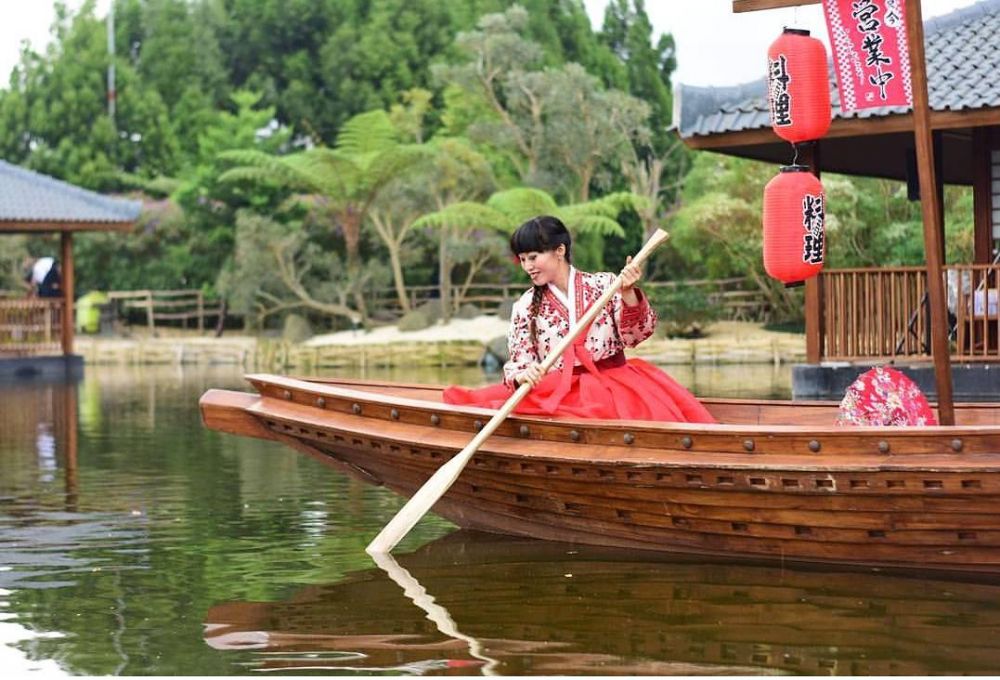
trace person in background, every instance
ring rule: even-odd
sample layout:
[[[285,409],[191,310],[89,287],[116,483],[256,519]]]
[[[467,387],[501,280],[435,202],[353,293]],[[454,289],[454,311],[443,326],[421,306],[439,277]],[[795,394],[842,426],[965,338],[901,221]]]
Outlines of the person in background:
[[[629,260],[622,272],[623,286],[546,375],[542,374],[540,364],[562,338],[566,337],[586,311],[615,281],[615,273],[585,273],[572,266],[570,234],[561,221],[551,216],[540,216],[523,223],[510,238],[510,249],[533,284],[513,306],[508,337],[509,360],[504,366],[502,383],[471,390],[452,385],[442,393],[445,403],[500,408],[520,383],[529,382],[535,386],[515,409],[515,413],[562,417],[714,423],[715,419],[691,393],[664,372],[641,359],[625,359],[624,348],[636,346],[654,333],[657,316],[637,284],[643,271]]]
[[[47,298],[62,296],[61,279],[58,262],[52,257],[28,258],[24,265],[24,281],[29,290],[28,295]]]

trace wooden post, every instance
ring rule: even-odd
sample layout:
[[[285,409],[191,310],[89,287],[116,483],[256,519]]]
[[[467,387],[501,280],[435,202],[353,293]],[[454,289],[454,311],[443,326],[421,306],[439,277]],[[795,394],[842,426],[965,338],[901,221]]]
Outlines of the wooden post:
[[[61,327],[61,337],[63,356],[73,355],[74,331],[74,267],[72,241],[73,243],[72,232],[68,231],[61,231],[62,286],[63,294],[63,315]]]
[[[805,280],[805,326],[807,363],[818,364],[824,359],[824,332],[823,287],[822,272],[818,275]],[[819,141],[809,144],[804,144],[799,147],[800,162],[809,166],[816,177],[820,178],[821,172],[819,163],[820,156]]]
[[[974,264],[986,264],[992,261],[992,230],[991,147],[993,128],[975,127],[972,132],[972,150],[974,234]]]
[[[198,329],[200,335],[204,330],[204,305],[203,292],[198,289],[197,296],[197,301]]]
[[[941,235],[941,209],[936,179],[932,133],[930,127],[922,13],[919,0],[911,1],[905,6],[905,14],[912,80],[915,141],[922,209],[931,324],[931,337],[937,387],[939,419],[941,425],[954,425],[954,414],[951,366],[948,339],[946,300],[942,276],[943,246]]]

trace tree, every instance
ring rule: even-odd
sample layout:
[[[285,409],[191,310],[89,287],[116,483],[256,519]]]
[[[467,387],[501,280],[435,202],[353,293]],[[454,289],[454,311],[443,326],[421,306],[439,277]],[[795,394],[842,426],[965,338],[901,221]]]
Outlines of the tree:
[[[400,144],[397,140],[397,133],[385,111],[377,110],[355,116],[344,125],[334,149],[320,147],[287,156],[276,156],[255,151],[234,151],[221,154],[220,158],[237,165],[222,176],[221,180],[283,185],[322,199],[317,205],[322,205],[340,231],[345,245],[348,280],[357,309],[363,319],[368,319],[362,291],[365,282],[360,253],[361,230],[369,210],[379,195],[391,181],[426,158],[424,150],[415,145]]]
[[[523,36],[529,17],[523,8],[516,5],[502,14],[485,15],[478,23],[476,31],[460,33],[455,44],[467,60],[463,64],[434,67],[438,81],[452,83],[465,97],[452,92],[446,102],[455,109],[446,112],[445,123],[452,132],[461,132],[495,152],[514,169],[518,183],[534,186],[585,202],[596,179],[606,187],[611,184],[606,172],[616,172],[632,143],[643,143],[650,135],[644,124],[649,111],[640,101],[616,90],[606,90],[578,64],[541,68],[544,52],[541,46]],[[459,130],[456,123],[465,121],[467,129]]]
[[[541,80],[548,111],[545,129],[546,155],[553,176],[575,179],[563,185],[563,194],[583,203],[589,200],[592,185],[597,184],[606,189],[611,185],[610,172],[616,170],[635,153],[634,147],[648,144],[649,131],[645,124],[650,110],[645,103],[618,90],[603,90],[595,77],[588,74],[578,64],[567,64],[560,70],[546,72]]]
[[[548,214],[560,218],[575,236],[597,235],[602,236],[614,235],[623,236],[624,232],[616,219],[620,213],[643,203],[643,198],[625,193],[617,193],[583,203],[559,206],[550,194],[538,189],[528,188],[515,188],[494,193],[485,203],[469,201],[456,202],[442,209],[424,216],[417,221],[415,226],[425,226],[468,232],[474,229],[510,234],[521,224],[532,217],[542,214]],[[594,253],[578,253],[577,261],[583,268],[589,268],[595,258]],[[442,278],[442,282],[450,280],[450,270],[447,279]]]
[[[237,235],[233,267],[224,271],[219,286],[228,292],[228,298],[235,312],[254,315],[256,324],[260,325],[269,316],[301,308],[311,309],[327,315],[345,317],[355,325],[362,321],[361,313],[349,306],[350,287],[344,285],[345,277],[339,255],[318,245],[306,222],[281,222],[243,209],[237,215]]]
[[[495,186],[494,176],[486,158],[464,139],[441,137],[433,140],[434,160],[430,170],[425,176],[425,191],[431,197],[432,210],[441,211],[461,202],[475,200],[486,196]],[[466,280],[470,281],[488,253],[494,245],[487,237],[474,243],[469,239],[460,239],[462,232],[461,228],[447,222],[438,224],[424,223],[437,229],[438,245],[438,278],[443,315],[446,320],[450,319],[452,311],[458,309],[461,300],[451,301],[452,276],[454,265],[465,260],[470,262],[470,273]]]
[[[178,166],[177,141],[171,130],[167,109],[157,92],[145,86],[136,71],[124,63],[118,69],[118,104],[115,122],[107,114],[105,77],[107,54],[105,25],[94,17],[94,1],[88,0],[74,16],[62,4],[56,5],[57,17],[53,27],[53,40],[43,57],[25,49],[18,65],[11,74],[10,89],[0,93],[0,118],[6,125],[0,136],[0,154],[9,161],[25,164],[44,173],[93,189],[110,187],[118,170],[148,174],[173,173]]]
[[[668,33],[660,35],[654,46],[652,25],[644,8],[645,0],[612,0],[607,4],[601,35],[602,40],[613,52],[624,65],[628,82],[621,88],[648,104],[651,111],[649,122],[653,132],[653,143],[654,153],[661,153],[671,144],[667,133],[672,117],[671,77],[676,67],[676,53],[673,36]]]

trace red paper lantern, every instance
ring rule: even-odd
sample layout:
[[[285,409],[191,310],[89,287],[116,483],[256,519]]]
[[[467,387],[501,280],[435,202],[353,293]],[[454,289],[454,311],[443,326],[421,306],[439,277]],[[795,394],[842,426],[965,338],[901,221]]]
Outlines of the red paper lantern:
[[[821,271],[825,257],[825,196],[821,182],[809,170],[805,165],[782,166],[780,173],[767,184],[764,190],[763,213],[763,253],[765,270],[770,276],[783,282],[788,286],[797,285]]]
[[[831,109],[826,51],[822,42],[809,36],[809,31],[786,28],[781,36],[772,43],[768,51],[768,95],[772,128],[778,136],[792,143],[818,139],[827,133],[831,119]]]

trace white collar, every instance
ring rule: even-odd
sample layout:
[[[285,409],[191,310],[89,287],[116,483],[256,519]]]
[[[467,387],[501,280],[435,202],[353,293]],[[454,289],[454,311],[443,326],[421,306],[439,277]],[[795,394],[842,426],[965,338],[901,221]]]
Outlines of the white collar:
[[[567,310],[569,315],[570,327],[575,327],[577,311],[575,305],[575,277],[576,271],[574,267],[570,265],[568,278],[567,291],[565,295],[551,282],[547,284],[549,289],[560,302],[564,305]]]

